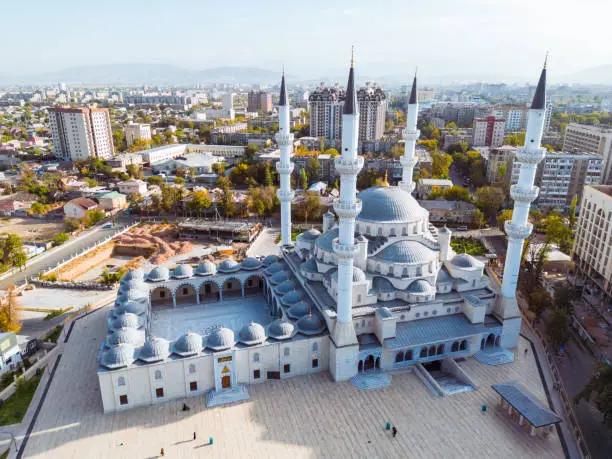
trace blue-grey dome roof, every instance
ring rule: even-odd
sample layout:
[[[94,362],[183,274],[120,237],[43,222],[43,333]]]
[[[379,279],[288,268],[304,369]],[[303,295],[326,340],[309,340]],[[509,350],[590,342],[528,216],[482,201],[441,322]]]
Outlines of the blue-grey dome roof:
[[[446,270],[447,269],[443,267],[439,270],[437,278],[436,283],[442,284],[443,283],[452,283],[453,281],[452,277],[450,276]]]
[[[246,345],[252,345],[262,343],[266,338],[265,330],[260,324],[252,322],[248,323],[250,324],[244,326],[239,332],[238,337],[240,342]]]
[[[353,266],[352,281],[355,282],[361,282],[366,280],[366,276],[364,272],[359,268],[357,266]],[[331,278],[337,281],[338,277],[338,271],[334,269],[332,275],[331,273]]]
[[[174,352],[182,356],[194,355],[200,352],[203,348],[201,335],[192,332],[188,332],[177,339],[174,345]]]
[[[282,263],[276,262],[272,264],[266,269],[266,273],[270,275],[272,275],[282,271],[283,267]]]
[[[339,237],[339,229],[340,228],[336,227],[329,230],[316,239],[315,245],[322,250],[328,252],[333,252],[333,241]]]
[[[296,303],[302,299],[303,295],[300,290],[296,290],[289,292],[282,297],[282,302],[288,305],[291,305]]]
[[[278,261],[278,257],[275,255],[269,255],[265,257],[263,261],[264,266],[269,266]]]
[[[435,294],[436,289],[427,281],[422,279],[418,279],[410,284],[407,289],[407,292],[413,294],[424,294],[426,295]]]
[[[275,291],[280,294],[288,293],[289,292],[296,289],[297,285],[296,287],[296,283],[290,280],[287,280],[275,287]]]
[[[321,234],[321,232],[316,229],[312,228],[304,232],[299,235],[300,238],[305,240],[306,241],[312,241],[318,238]]]
[[[383,249],[383,250],[374,256],[376,258],[389,263],[424,263],[438,259],[438,253],[430,249],[424,245],[416,241],[408,240],[402,240],[388,246]]]
[[[127,313],[127,312],[118,316],[113,320],[112,324],[115,329],[119,329],[123,327],[138,328],[140,327],[140,321],[137,315],[132,313]]]
[[[315,259],[312,257],[305,262],[300,265],[300,270],[303,272],[313,273],[317,273],[318,272],[318,268]]]
[[[302,317],[310,313],[312,309],[312,305],[305,301],[299,301],[291,306],[288,311],[288,315],[293,318],[297,319]]]
[[[106,368],[113,369],[125,367],[133,363],[135,350],[133,345],[125,343],[121,343],[112,347],[105,352],[101,360],[101,364]]]
[[[127,313],[132,313],[138,315],[142,315],[147,311],[148,305],[147,300],[143,299],[137,299],[133,300],[122,302],[122,303],[114,309],[117,315]]]
[[[122,327],[112,332],[107,338],[107,342],[110,346],[122,343],[130,344],[136,346],[141,345],[144,341],[144,333],[133,328],[126,327]]]
[[[171,276],[178,279],[182,279],[192,277],[194,273],[192,267],[188,264],[183,264],[175,268]]]
[[[455,265],[456,267],[465,268],[470,268],[479,266],[481,263],[469,254],[458,254],[454,256],[451,260],[451,264]]]
[[[207,338],[207,347],[208,347],[214,350],[220,350],[227,349],[231,348],[234,344],[234,333],[231,329],[220,327],[213,331]]]
[[[135,269],[133,269],[128,271],[122,278],[120,282],[123,284],[131,280],[144,280],[145,275],[143,270],[139,268]]]
[[[373,289],[378,292],[392,292],[396,290],[395,288],[389,280],[383,277],[378,276],[373,279]]]
[[[216,274],[217,270],[217,266],[213,263],[210,261],[205,261],[201,263],[197,267],[196,271],[196,275],[203,276]]]
[[[147,277],[149,281],[155,282],[159,282],[168,280],[170,276],[170,273],[167,267],[163,266],[157,266],[151,270]]]
[[[283,282],[288,279],[287,273],[283,272],[285,271],[280,271],[275,274],[270,278],[270,282],[273,284],[279,284]]]
[[[121,284],[118,291],[121,293],[130,290],[148,290],[148,288],[142,279],[132,279]]]
[[[247,270],[254,270],[259,268],[262,266],[262,262],[256,258],[250,257],[246,258],[245,258],[241,264],[241,268]]]
[[[268,326],[268,334],[273,338],[281,340],[282,339],[287,339],[291,337],[293,333],[295,327],[291,322],[285,321],[281,319],[277,319]]]
[[[145,287],[143,288],[141,287],[133,289],[125,290],[118,294],[118,299],[124,301],[129,301],[137,299],[148,299],[150,294],[149,289]]]
[[[307,335],[320,333],[323,330],[324,326],[322,321],[318,314],[314,313],[309,314],[304,316],[299,319],[296,324],[299,331],[302,333]]]
[[[162,338],[151,337],[151,338],[147,340],[141,349],[138,357],[139,359],[149,363],[163,360],[167,358],[170,354],[169,349],[169,342]]]
[[[384,187],[379,186],[367,189],[358,194],[358,198],[362,201],[362,209],[357,218],[358,221],[375,222],[405,222],[417,220],[423,217],[426,212],[411,195],[411,194],[397,187]]]
[[[218,267],[218,271],[222,273],[232,273],[238,271],[240,268],[240,264],[235,261],[234,259],[230,258],[228,258],[220,263]]]

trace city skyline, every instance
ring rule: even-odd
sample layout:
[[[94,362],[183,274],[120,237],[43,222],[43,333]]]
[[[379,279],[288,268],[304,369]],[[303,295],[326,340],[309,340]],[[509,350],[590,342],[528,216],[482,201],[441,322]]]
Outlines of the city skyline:
[[[19,45],[5,49],[5,59],[12,64],[2,72],[3,76],[43,74],[81,66],[131,64],[166,64],[196,71],[219,67],[252,67],[273,71],[285,65],[289,75],[298,75],[303,79],[342,75],[353,43],[356,48],[358,74],[376,77],[411,74],[417,64],[424,81],[461,75],[489,76],[494,79],[524,82],[534,78],[529,70],[540,65],[547,48],[551,54],[550,63],[559,82],[564,76],[612,63],[612,50],[606,45],[607,40],[590,40],[592,30],[606,30],[604,9],[612,10],[612,5],[598,5],[598,15],[593,15],[590,8],[563,8],[564,3],[544,1],[538,3],[501,1],[491,4],[477,0],[469,0],[458,12],[449,0],[438,0],[435,8],[392,1],[373,9],[363,1],[339,2],[332,7],[318,0],[311,2],[298,16],[292,17],[282,3],[273,0],[264,8],[239,0],[230,6],[225,4],[201,5],[187,0],[173,4],[134,2],[127,4],[111,0],[103,10],[93,10],[72,0],[62,0],[51,5],[40,4],[33,13],[20,4],[7,5],[6,17],[23,17],[27,14],[30,27],[36,34],[23,34],[21,21],[10,21],[6,26],[7,36],[20,36]],[[572,23],[572,33],[550,23],[550,9],[555,6],[555,24]],[[165,28],[173,33],[150,33]],[[310,28],[312,24],[317,24],[315,32]]]

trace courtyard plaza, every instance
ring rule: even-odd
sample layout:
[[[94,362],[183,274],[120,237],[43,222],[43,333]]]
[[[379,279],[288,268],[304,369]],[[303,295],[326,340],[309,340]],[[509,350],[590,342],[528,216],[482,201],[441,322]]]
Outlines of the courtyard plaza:
[[[489,385],[517,379],[542,400],[546,400],[532,352],[523,355],[528,342],[521,337],[514,363],[498,366],[488,366],[471,359],[458,363],[472,378],[480,389],[437,399],[412,372],[394,373],[390,387],[377,390],[359,390],[349,382],[335,383],[328,373],[249,385],[249,401],[210,409],[202,396],[104,415],[96,376],[98,347],[106,335],[108,307],[77,321],[67,344],[60,343],[61,360],[22,457],[53,458],[157,458],[162,447],[167,457],[264,458],[288,457],[378,458],[560,458],[564,456],[556,431],[547,436],[530,437],[528,430],[509,418],[507,410],[498,407],[498,396]],[[384,428],[387,421],[396,426],[398,433],[396,439]],[[25,419],[30,419],[37,406],[33,402]],[[24,423],[18,441],[20,445],[27,427]],[[44,387],[41,383],[35,398],[35,403]],[[182,411],[184,401],[190,407],[190,411]],[[481,406],[486,404],[488,408],[483,414]],[[210,437],[214,439],[213,445],[207,445]],[[197,432],[197,440],[193,440],[193,431]]]

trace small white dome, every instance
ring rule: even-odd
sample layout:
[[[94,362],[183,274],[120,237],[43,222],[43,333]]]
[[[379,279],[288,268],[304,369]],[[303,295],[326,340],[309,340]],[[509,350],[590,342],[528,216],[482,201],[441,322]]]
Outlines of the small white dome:
[[[200,352],[203,348],[202,341],[202,337],[196,333],[188,332],[177,339],[174,345],[174,352],[182,356],[194,355]]]
[[[234,333],[231,329],[220,327],[213,331],[207,338],[207,347],[208,347],[214,350],[222,350],[231,348],[234,344]]]
[[[259,324],[252,322],[248,323],[250,324],[244,326],[240,331],[238,335],[240,342],[247,345],[259,344],[265,341],[266,337],[264,328]]]
[[[149,363],[160,361],[166,359],[169,355],[169,342],[162,338],[151,337],[150,339],[146,341],[140,351],[139,359]]]
[[[232,273],[238,271],[240,268],[240,264],[235,261],[235,260],[231,258],[225,259],[227,260],[222,261],[218,267],[218,271],[224,273]]]
[[[138,316],[132,313],[127,313],[119,315],[113,322],[113,327],[117,329],[124,327],[135,328],[135,329],[140,327],[140,322]]]
[[[170,275],[168,268],[164,266],[157,266],[151,270],[147,277],[150,281],[154,282],[158,282],[165,281],[169,279]]]
[[[172,276],[173,277],[177,279],[182,279],[192,277],[194,273],[193,274],[193,269],[190,265],[186,264],[183,264],[174,269]]]
[[[107,368],[112,369],[125,367],[133,363],[135,348],[130,344],[122,343],[112,347],[107,351],[104,354],[101,360],[101,364]]]
[[[203,276],[212,275],[216,274],[217,270],[217,266],[213,263],[210,261],[206,261],[204,262],[199,264],[196,270],[196,275]]]
[[[245,270],[254,270],[259,268],[262,266],[262,262],[256,258],[251,257],[245,258],[241,264],[241,268]]]

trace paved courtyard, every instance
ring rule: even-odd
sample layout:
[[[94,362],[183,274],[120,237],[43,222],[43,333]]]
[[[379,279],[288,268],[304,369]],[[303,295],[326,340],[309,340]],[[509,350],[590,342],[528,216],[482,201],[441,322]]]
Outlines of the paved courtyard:
[[[253,295],[248,297],[226,300],[214,303],[207,302],[196,305],[182,305],[175,308],[163,306],[152,306],[152,312],[151,331],[154,336],[170,339],[175,339],[189,331],[205,335],[210,334],[214,328],[221,326],[232,329],[237,334],[242,327],[253,321],[265,326],[273,319],[262,295]]]
[[[360,391],[348,383],[334,383],[327,373],[279,381],[271,381],[249,387],[250,400],[236,405],[207,409],[203,397],[186,399],[191,411],[181,412],[183,400],[109,415],[103,415],[96,375],[96,352],[106,332],[106,309],[92,314],[76,323],[68,344],[61,349],[62,359],[26,448],[24,457],[53,458],[156,458],[163,446],[167,457],[264,458],[305,458],[318,457],[347,458],[563,458],[563,452],[555,432],[548,437],[532,437],[496,405],[497,397],[489,386],[493,383],[518,379],[545,401],[544,394],[531,352],[524,358],[522,341],[515,363],[496,367],[486,366],[471,359],[460,364],[472,377],[481,389],[436,399],[413,373],[394,374],[391,386],[382,390]],[[397,426],[398,436],[394,440],[384,428],[387,420]],[[481,404],[490,406],[486,414],[481,413]],[[215,444],[206,445],[212,435]],[[192,441],[194,430],[199,439]]]

